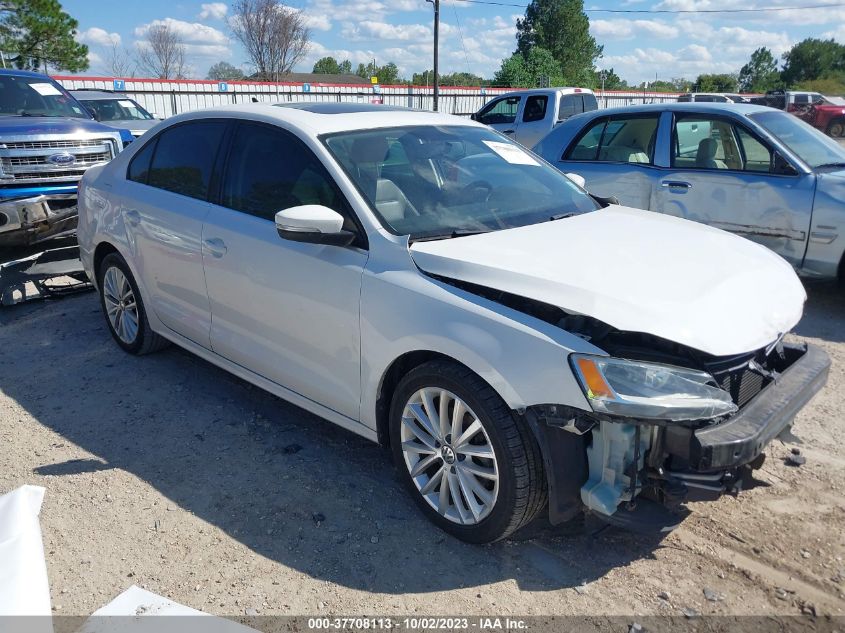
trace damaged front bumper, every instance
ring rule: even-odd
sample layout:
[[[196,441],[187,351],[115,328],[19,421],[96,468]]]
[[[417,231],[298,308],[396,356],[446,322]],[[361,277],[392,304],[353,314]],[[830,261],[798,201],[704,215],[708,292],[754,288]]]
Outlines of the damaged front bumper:
[[[14,199],[0,199],[0,247],[28,246],[72,232],[76,228],[78,215],[77,193],[69,193],[38,195]]]
[[[543,451],[549,487],[550,521],[559,524],[586,508],[609,522],[634,529],[661,530],[672,529],[681,519],[675,511],[686,501],[709,500],[741,490],[752,470],[762,466],[766,446],[792,424],[795,416],[826,383],[830,366],[829,356],[815,345],[783,345],[783,362],[772,380],[734,414],[717,420],[685,423],[659,422],[600,416],[556,405],[547,405],[530,409],[528,419]]]

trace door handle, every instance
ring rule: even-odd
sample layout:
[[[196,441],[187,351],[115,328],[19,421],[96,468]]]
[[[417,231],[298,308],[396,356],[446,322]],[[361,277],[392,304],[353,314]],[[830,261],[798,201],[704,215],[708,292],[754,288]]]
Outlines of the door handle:
[[[662,181],[661,186],[668,188],[674,188],[691,189],[693,184],[687,182],[681,181]]]
[[[141,215],[137,210],[133,209],[129,209],[125,211],[125,217],[127,222],[132,226],[138,226],[141,221]]]
[[[218,238],[211,238],[203,241],[203,244],[206,250],[213,256],[217,258],[223,257],[227,252],[227,248],[224,242]]]

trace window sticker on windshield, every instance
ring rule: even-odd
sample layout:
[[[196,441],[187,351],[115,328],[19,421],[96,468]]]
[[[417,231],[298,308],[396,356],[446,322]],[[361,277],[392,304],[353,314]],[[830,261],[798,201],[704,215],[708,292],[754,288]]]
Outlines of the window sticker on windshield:
[[[40,95],[45,96],[61,95],[62,94],[56,87],[49,83],[32,83],[28,85],[33,89],[37,91]]]
[[[514,164],[539,166],[539,163],[526,152],[519,147],[507,143],[483,140],[482,142],[498,155],[509,163]]]
[[[133,108],[134,106],[133,102],[128,100],[118,100],[118,104],[123,107],[129,108]]]

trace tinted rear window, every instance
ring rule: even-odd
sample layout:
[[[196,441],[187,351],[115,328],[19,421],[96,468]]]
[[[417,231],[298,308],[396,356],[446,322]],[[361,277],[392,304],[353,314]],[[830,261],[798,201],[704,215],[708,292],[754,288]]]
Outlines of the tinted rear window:
[[[217,151],[221,143],[226,123],[219,121],[202,121],[182,124],[166,130],[159,136],[148,179],[149,185],[198,199],[206,199],[212,171]]]

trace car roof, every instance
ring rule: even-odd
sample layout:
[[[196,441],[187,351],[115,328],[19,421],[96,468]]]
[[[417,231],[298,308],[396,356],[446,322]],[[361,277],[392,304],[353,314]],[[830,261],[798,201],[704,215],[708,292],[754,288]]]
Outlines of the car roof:
[[[263,104],[252,103],[223,106],[193,111],[172,117],[168,121],[175,122],[219,117],[259,120],[272,123],[281,123],[290,128],[295,128],[313,136],[347,131],[418,125],[442,125],[476,127],[486,127],[467,118],[437,112],[371,104],[319,102]]]
[[[115,93],[110,91],[87,89],[78,89],[69,91],[73,96],[79,100],[108,99],[128,99],[131,98],[122,93]]]
[[[21,76],[37,78],[45,79],[49,79],[47,76],[41,73],[23,70],[11,69],[0,69],[0,76]]]
[[[503,93],[492,95],[495,98],[514,95],[548,94],[550,92],[555,92],[561,94],[579,93],[594,94],[591,89],[578,87],[551,87],[549,88],[539,88],[515,90]]]
[[[762,105],[743,103],[697,102],[668,102],[662,103],[614,107],[583,113],[596,116],[632,113],[674,111],[690,111],[721,113],[735,113],[746,115],[762,112],[772,112],[773,108]]]

